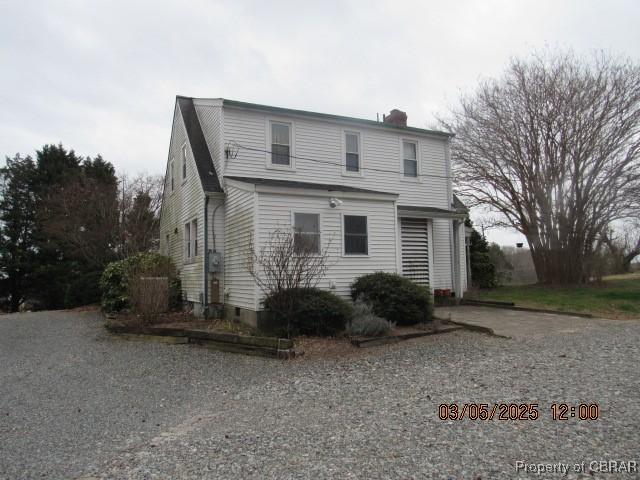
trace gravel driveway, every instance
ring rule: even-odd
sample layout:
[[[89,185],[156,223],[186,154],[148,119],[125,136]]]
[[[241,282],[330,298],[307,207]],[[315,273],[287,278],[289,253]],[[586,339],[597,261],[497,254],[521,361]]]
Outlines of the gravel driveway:
[[[611,459],[640,461],[640,322],[587,323],[589,329],[569,329],[551,334],[508,339],[464,331],[409,341],[394,347],[376,347],[350,359],[280,361],[210,351],[200,347],[128,341],[108,335],[102,330],[96,313],[42,312],[0,317],[0,478],[214,478],[404,478],[577,478],[573,475],[516,473],[514,463],[577,463]],[[540,403],[540,419],[533,421],[439,420],[438,405],[452,403]],[[551,402],[599,403],[602,417],[594,421],[553,421],[549,408]],[[601,478],[598,473],[583,478]]]

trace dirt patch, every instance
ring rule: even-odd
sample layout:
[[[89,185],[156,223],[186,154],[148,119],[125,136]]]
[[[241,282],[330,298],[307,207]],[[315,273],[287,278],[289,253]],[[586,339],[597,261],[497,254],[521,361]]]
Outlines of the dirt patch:
[[[315,337],[301,336],[295,338],[295,350],[299,352],[303,352],[303,356],[296,356],[296,361],[302,361],[310,359],[332,359],[358,357],[387,351],[390,349],[401,348],[409,342],[420,341],[420,338],[401,342],[363,348],[353,345],[350,338],[346,336],[332,337]],[[440,328],[440,324],[433,323],[425,325],[395,327],[388,335],[401,335],[436,330]]]
[[[121,313],[108,320],[113,324],[150,326],[162,328],[198,330],[245,335],[255,335],[258,333],[252,328],[239,322],[217,319],[219,320],[204,320],[194,317],[190,312],[168,312],[170,313],[157,314],[150,316],[137,315],[132,313]]]

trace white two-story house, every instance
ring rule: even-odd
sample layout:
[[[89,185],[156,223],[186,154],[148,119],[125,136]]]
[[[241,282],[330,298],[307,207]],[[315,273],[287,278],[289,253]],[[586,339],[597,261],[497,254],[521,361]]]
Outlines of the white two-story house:
[[[328,247],[331,265],[319,286],[349,299],[350,285],[358,276],[375,271],[396,272],[433,289],[448,289],[457,297],[466,290],[465,227],[466,209],[453,194],[449,148],[451,134],[406,126],[406,114],[397,110],[377,121],[220,99],[178,97],[176,100],[161,214],[161,250],[173,258],[181,277],[184,297],[199,315],[224,306],[228,318],[236,318],[255,325],[260,319],[262,294],[247,270],[247,253],[251,241],[259,251],[275,229],[296,231],[322,250]]]

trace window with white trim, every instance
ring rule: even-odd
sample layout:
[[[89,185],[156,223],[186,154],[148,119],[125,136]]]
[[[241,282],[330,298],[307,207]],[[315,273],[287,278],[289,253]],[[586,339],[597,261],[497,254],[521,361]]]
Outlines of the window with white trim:
[[[181,156],[182,164],[182,179],[185,180],[187,179],[187,149],[186,144],[182,146]]]
[[[172,159],[170,163],[170,190],[174,192],[175,186],[175,171],[174,159]]]
[[[302,213],[294,212],[293,217],[294,245],[296,252],[303,252],[320,253],[320,215],[312,213]]]
[[[198,255],[197,226],[198,228],[197,218],[184,225],[184,255],[185,259],[190,259],[195,257]]]
[[[184,259],[186,260],[191,258],[191,237],[190,222],[184,225],[184,236],[183,240],[184,248]]]
[[[287,166],[291,166],[291,125],[287,123],[275,122],[271,122],[270,126],[271,130],[271,161],[272,165]]]
[[[417,143],[412,141],[403,140],[402,144],[402,148],[403,168],[404,177],[414,178],[418,177],[417,145]]]
[[[345,171],[348,173],[360,173],[361,167],[360,138],[360,134],[356,132],[345,132]]]
[[[344,215],[343,219],[344,245],[344,255],[368,255],[368,239],[367,216],[353,215]]]

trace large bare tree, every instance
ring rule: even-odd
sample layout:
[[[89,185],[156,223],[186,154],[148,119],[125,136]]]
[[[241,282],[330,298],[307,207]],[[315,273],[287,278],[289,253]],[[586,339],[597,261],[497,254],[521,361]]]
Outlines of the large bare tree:
[[[547,52],[524,60],[512,59],[502,78],[482,81],[474,94],[461,97],[459,105],[443,123],[457,134],[452,144],[455,177],[460,191],[471,205],[482,205],[494,212],[497,225],[512,227],[526,236],[539,281],[546,283],[581,283],[588,280],[591,261],[604,240],[604,235],[611,223],[637,214],[638,201],[640,133],[640,68],[632,61],[599,54],[585,60],[570,52]]]

